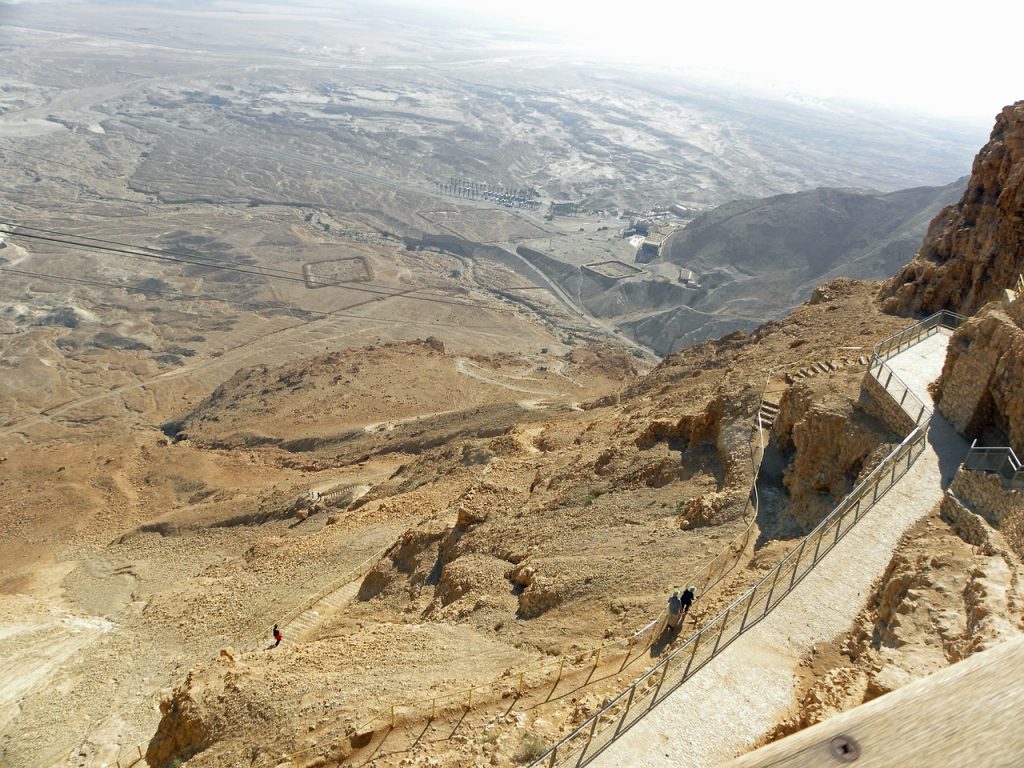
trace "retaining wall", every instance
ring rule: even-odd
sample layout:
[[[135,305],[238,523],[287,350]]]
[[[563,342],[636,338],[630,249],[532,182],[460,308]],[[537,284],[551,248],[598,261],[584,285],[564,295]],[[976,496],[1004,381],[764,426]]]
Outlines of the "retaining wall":
[[[902,436],[908,435],[916,426],[915,421],[889,394],[870,370],[864,376],[862,383],[862,397],[861,402],[867,412],[880,418],[893,431]]]

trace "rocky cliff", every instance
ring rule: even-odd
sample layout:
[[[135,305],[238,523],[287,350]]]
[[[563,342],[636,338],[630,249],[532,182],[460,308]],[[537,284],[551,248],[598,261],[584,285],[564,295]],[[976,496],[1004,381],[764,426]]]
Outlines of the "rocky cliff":
[[[886,311],[899,314],[929,314],[945,308],[969,316],[1013,285],[1024,268],[1024,100],[1005,108],[997,118],[990,140],[976,157],[968,187],[960,202],[943,210],[932,222],[921,248],[913,260],[893,278],[885,283],[880,293]]]
[[[987,429],[994,428],[1008,437],[1010,444],[1019,455],[1024,451],[1024,296],[1008,305],[993,305],[985,308],[958,330],[951,341],[943,372],[936,389],[936,398],[939,409],[962,434],[969,438],[979,437]]]
[[[880,419],[868,412],[858,398],[862,370],[856,369],[824,377],[801,381],[790,387],[781,398],[779,415],[775,424],[775,442],[786,463],[782,479],[788,495],[788,506],[781,522],[795,523],[799,531],[810,530],[851,490],[864,472],[874,466],[899,439]]]

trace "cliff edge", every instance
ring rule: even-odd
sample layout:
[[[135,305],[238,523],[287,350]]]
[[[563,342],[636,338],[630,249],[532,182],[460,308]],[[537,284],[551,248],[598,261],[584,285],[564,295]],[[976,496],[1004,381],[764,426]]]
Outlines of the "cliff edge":
[[[932,222],[921,248],[909,264],[883,285],[879,295],[885,311],[894,314],[930,314],[945,308],[970,316],[986,303],[1000,297],[1004,290],[1013,286],[1024,269],[1024,100],[1004,108],[998,116],[989,141],[975,159],[969,184],[960,202],[943,210]]]

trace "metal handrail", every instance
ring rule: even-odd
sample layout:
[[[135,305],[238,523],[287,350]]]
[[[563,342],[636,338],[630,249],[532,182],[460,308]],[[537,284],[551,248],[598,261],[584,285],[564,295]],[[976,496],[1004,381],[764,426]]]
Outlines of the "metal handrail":
[[[879,361],[884,361],[908,348],[914,344],[921,336],[928,335],[937,330],[940,326],[954,330],[964,323],[968,319],[963,316],[948,310],[941,310],[932,315],[879,341],[874,345],[872,353],[872,362]]]
[[[977,439],[972,444],[964,461],[964,467],[970,470],[977,470],[998,474],[1002,479],[1004,487],[1014,490],[1024,490],[1024,467],[1010,446],[977,446]]]
[[[886,362],[873,359],[869,367],[869,372],[882,388],[886,391],[905,413],[913,419],[916,427],[926,423],[931,419],[933,412],[922,399],[917,396]],[[908,398],[913,405],[913,409],[909,408]],[[883,382],[883,375],[886,371],[887,373]],[[877,365],[877,373],[874,371]]]
[[[909,470],[916,456],[924,451],[932,413],[922,402],[922,409],[915,419],[918,423],[906,438],[877,465],[836,507],[754,586],[691,636],[685,642],[540,756],[531,766],[552,768],[567,756],[565,749],[570,746],[577,766],[583,765],[606,748],[646,713],[710,661],[750,626],[764,618],[839,541],[898,479],[897,471],[901,469],[900,476]],[[941,324],[964,320],[960,315],[940,312],[913,326],[917,331],[915,339]],[[678,663],[673,674],[674,680],[659,699],[673,661],[687,653],[691,655],[680,673]],[[712,650],[698,661],[697,656],[703,638],[717,634]],[[873,365],[891,370],[880,357],[877,344],[868,374],[874,376]],[[642,709],[636,702],[638,691],[642,702],[650,692],[648,704],[627,723],[630,711]],[[800,574],[801,558],[813,545],[813,554]],[[596,734],[604,741],[588,756]],[[605,715],[610,717],[601,731],[597,729]],[[844,524],[851,510],[855,513],[844,529]],[[616,722],[615,730],[608,736],[609,727]],[[585,742],[577,747],[573,742],[585,738]],[[754,610],[761,597],[765,602]],[[733,623],[727,639],[730,617]],[[902,410],[906,403],[900,399],[899,405]],[[892,372],[886,384],[896,377]],[[822,546],[827,533],[830,540]],[[742,614],[737,627],[735,619]],[[907,333],[908,329],[890,339]],[[559,749],[564,758],[559,761]]]
[[[691,636],[681,645],[538,758],[532,765],[553,767],[567,756],[575,758],[574,765],[583,765],[614,741],[619,735],[716,656],[749,627],[763,619],[838,542],[882,495],[881,486],[887,483],[886,491],[907,471],[925,446],[927,428],[916,427],[911,433],[807,535],[755,585]],[[597,736],[603,739],[617,720],[615,731],[589,757],[587,753]],[[714,637],[712,650],[702,658],[697,658],[703,639]],[[673,680],[665,687],[669,672],[677,658],[682,660],[674,666]],[[604,729],[598,731],[599,722],[609,714]],[[629,711],[641,711],[627,724]],[[577,746],[573,742],[586,738],[585,743]],[[567,755],[565,747],[572,747],[572,752]],[[805,560],[804,553],[813,553]],[[559,760],[560,749],[564,758]]]

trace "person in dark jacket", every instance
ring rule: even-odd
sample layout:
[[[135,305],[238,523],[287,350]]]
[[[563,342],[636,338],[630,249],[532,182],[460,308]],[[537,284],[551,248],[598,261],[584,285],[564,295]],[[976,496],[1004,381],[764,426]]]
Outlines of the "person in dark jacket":
[[[277,624],[275,624],[272,631],[273,637],[275,641],[273,648],[279,646],[283,639],[283,636]]]
[[[687,615],[695,599],[695,588],[692,586],[688,586],[680,598],[683,618]]]

